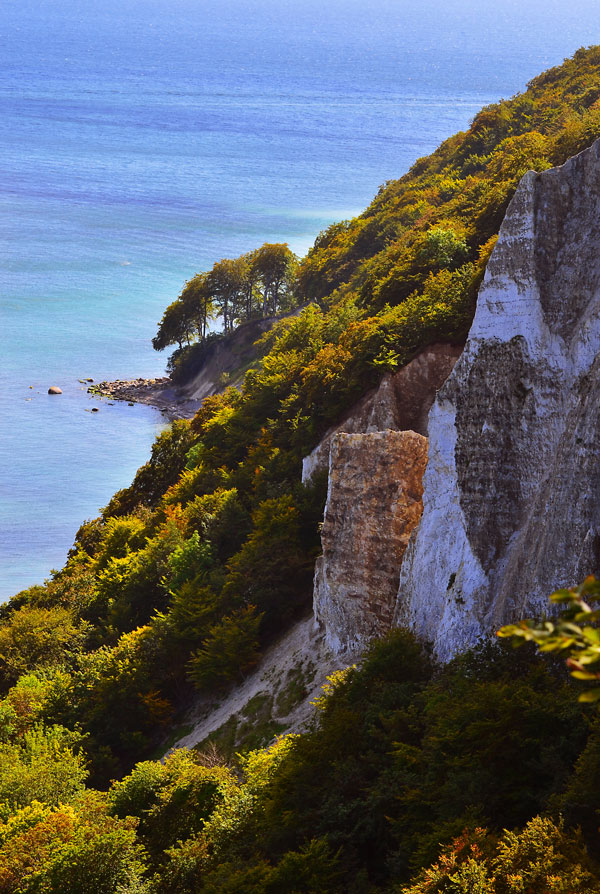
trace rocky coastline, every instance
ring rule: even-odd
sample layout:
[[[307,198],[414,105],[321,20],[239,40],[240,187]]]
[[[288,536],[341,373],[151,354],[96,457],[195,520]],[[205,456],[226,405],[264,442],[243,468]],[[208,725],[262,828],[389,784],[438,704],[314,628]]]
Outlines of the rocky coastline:
[[[129,380],[104,381],[90,385],[87,390],[89,394],[102,398],[113,400],[125,401],[131,404],[140,403],[152,406],[158,409],[171,421],[186,418],[192,418],[201,404],[201,400],[189,398],[182,394],[169,376],[149,379],[139,378]]]

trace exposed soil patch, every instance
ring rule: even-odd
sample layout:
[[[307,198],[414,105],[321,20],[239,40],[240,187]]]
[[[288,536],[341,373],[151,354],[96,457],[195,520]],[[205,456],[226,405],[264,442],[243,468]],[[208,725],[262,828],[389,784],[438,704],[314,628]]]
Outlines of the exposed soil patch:
[[[314,714],[313,700],[321,695],[321,690],[329,675],[360,660],[351,654],[333,655],[325,644],[323,633],[318,629],[312,615],[296,623],[282,639],[268,649],[256,670],[219,702],[214,698],[203,698],[198,701],[188,722],[193,729],[173,744],[173,748],[182,747],[205,749],[214,743],[224,757],[229,758],[236,750],[261,747],[269,744],[279,734],[300,731]]]

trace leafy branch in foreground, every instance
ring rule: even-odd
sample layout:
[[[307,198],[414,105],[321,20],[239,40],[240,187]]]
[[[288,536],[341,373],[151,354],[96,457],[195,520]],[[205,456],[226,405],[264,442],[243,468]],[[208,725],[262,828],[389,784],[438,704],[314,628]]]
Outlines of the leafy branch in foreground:
[[[541,652],[566,654],[566,663],[573,678],[596,683],[600,680],[600,630],[597,625],[600,615],[600,608],[593,608],[588,602],[600,601],[600,581],[592,576],[588,576],[585,581],[576,587],[559,589],[549,597],[552,602],[566,606],[557,620],[545,620],[539,623],[529,620],[525,620],[516,625],[506,625],[497,632],[499,637],[517,637],[524,641],[534,642]],[[595,686],[580,694],[579,702],[600,702],[600,686]]]

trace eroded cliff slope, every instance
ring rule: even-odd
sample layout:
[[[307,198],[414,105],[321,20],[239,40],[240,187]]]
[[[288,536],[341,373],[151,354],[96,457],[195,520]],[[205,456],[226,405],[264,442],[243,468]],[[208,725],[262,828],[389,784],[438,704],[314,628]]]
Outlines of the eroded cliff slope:
[[[525,175],[510,205],[486,273],[466,348],[432,407],[429,420],[429,463],[425,475],[422,520],[404,558],[395,619],[434,643],[437,656],[446,658],[507,621],[545,611],[547,595],[559,585],[570,584],[599,569],[600,504],[598,500],[600,477],[600,142],[596,143],[558,168]]]
[[[372,638],[383,635],[392,626],[401,562],[412,532],[419,520],[422,510],[422,479],[427,460],[427,417],[437,391],[449,374],[462,350],[462,346],[438,343],[428,347],[394,375],[386,374],[377,388],[367,393],[321,441],[303,462],[303,482],[309,481],[318,469],[328,468],[328,492],[321,534],[323,554],[316,562],[313,594],[315,621],[324,632],[327,646],[335,654],[361,652]]]
[[[372,638],[382,635],[391,628],[400,566],[411,533],[418,522],[422,511],[422,479],[427,460],[427,439],[414,431],[387,431],[359,434],[337,434],[331,443],[328,491],[321,537],[324,554],[316,562],[314,585],[314,610],[316,622],[324,629],[327,646],[336,653],[347,650],[361,651]]]
[[[331,445],[337,433],[369,433],[390,430],[398,431],[411,430],[422,435],[427,436],[428,415],[437,391],[447,378],[463,349],[463,344],[435,343],[419,352],[411,361],[394,374],[386,373],[377,387],[368,392],[344,415],[341,421],[327,431],[319,443],[310,454],[303,459],[302,478],[304,483],[310,481],[316,472],[329,467]]]

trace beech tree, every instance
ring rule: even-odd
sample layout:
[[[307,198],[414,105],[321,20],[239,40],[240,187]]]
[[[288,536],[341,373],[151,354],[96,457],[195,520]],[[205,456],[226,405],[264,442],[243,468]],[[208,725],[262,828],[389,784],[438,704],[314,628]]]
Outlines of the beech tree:
[[[559,589],[549,597],[552,603],[563,605],[564,609],[558,618],[540,621],[524,620],[519,623],[502,627],[498,632],[499,637],[514,637],[517,645],[523,642],[533,642],[544,653],[554,653],[564,657],[571,677],[594,685],[579,694],[579,701],[600,703],[600,630],[598,626],[600,610],[596,605],[600,600],[600,580],[593,576],[589,576],[576,587]],[[589,603],[596,603],[595,607]]]
[[[204,342],[207,336],[209,323],[218,317],[222,318],[225,334],[233,331],[236,325],[254,318],[270,316],[293,308],[293,286],[298,259],[285,243],[266,243],[259,248],[234,259],[225,258],[214,263],[210,271],[195,274],[185,285],[179,297],[166,308],[152,346],[158,351],[177,343],[179,350],[195,341]]]
[[[253,253],[252,267],[261,286],[262,304],[262,316],[265,317],[287,308],[286,305],[290,295],[297,259],[286,243],[265,244]]]
[[[184,341],[189,345],[193,337],[195,329],[194,321],[188,312],[182,300],[178,298],[167,307],[159,324],[158,331],[152,342],[153,348],[159,352],[176,343],[181,350]]]
[[[233,331],[235,321],[240,317],[240,311],[246,302],[246,297],[248,262],[244,255],[236,259],[224,259],[214,264],[212,269],[206,276],[207,286],[217,311],[217,316],[223,317],[223,327],[225,333]]]
[[[207,273],[199,273],[186,283],[179,299],[182,303],[182,310],[184,315],[195,329],[201,341],[205,339],[209,322],[214,320],[216,311]]]

